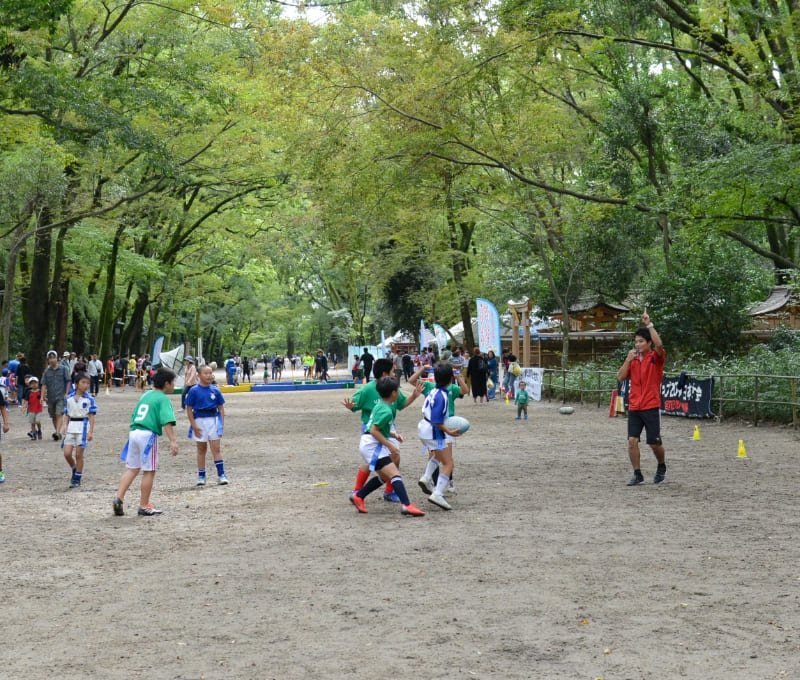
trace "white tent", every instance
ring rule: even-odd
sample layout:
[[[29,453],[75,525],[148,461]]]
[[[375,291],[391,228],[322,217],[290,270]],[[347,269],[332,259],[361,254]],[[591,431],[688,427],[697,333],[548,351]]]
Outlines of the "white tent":
[[[177,378],[175,384],[176,387],[183,387],[183,377],[185,370],[184,356],[185,350],[183,343],[176,348],[167,352],[161,352],[159,358],[160,364],[175,371]]]

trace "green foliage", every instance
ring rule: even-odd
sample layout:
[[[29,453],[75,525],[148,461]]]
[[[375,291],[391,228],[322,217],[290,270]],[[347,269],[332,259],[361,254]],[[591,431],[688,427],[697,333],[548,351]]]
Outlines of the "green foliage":
[[[644,282],[643,300],[666,347],[681,354],[698,351],[713,357],[722,356],[735,350],[739,345],[742,331],[750,324],[746,309],[749,304],[762,297],[767,288],[768,272],[752,263],[743,262],[742,251],[731,244],[710,236],[698,242],[681,241],[674,246],[675,271],[654,274]]]
[[[59,20],[63,15],[67,14],[73,4],[74,0],[4,0],[0,5],[0,27],[9,27],[15,30],[20,31],[41,28],[46,28],[52,31]]]

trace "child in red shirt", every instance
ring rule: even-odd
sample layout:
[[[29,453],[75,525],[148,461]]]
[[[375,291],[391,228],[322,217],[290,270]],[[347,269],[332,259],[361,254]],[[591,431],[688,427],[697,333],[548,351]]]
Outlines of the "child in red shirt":
[[[31,428],[27,435],[33,440],[42,440],[42,432],[41,423],[43,408],[38,378],[32,376],[28,383],[28,387],[24,396],[23,403],[27,408],[27,415]]]

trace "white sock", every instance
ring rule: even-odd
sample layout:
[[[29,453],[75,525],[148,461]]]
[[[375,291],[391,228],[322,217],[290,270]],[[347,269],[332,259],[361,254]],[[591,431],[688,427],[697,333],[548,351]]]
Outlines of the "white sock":
[[[434,458],[429,458],[427,463],[425,472],[424,476],[428,479],[431,479],[434,472],[439,466],[439,462]]]
[[[436,488],[434,492],[437,495],[443,495],[451,479],[445,475],[440,471],[439,477],[437,483]]]

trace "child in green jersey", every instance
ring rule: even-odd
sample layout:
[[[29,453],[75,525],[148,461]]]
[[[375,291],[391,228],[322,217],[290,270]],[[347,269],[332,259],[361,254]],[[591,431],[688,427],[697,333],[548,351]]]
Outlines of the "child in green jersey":
[[[158,463],[158,437],[164,432],[170,441],[170,449],[173,456],[178,455],[178,445],[174,434],[175,416],[172,403],[167,395],[173,392],[176,374],[170,368],[161,367],[156,371],[153,381],[154,390],[145,392],[138,402],[132,415],[128,442],[121,455],[121,459],[126,463],[126,469],[120,481],[116,497],[113,502],[114,515],[124,515],[123,503],[124,495],[139,472],[143,470],[138,515],[147,516],[159,515],[163,511],[155,509],[150,500],[150,496]]]

